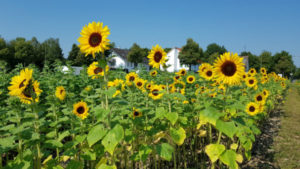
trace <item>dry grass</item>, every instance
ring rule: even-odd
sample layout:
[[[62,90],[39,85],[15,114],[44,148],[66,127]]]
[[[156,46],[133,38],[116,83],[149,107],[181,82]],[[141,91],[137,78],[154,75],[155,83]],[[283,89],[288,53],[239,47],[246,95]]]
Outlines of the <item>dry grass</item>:
[[[281,127],[279,131],[278,136],[276,136],[274,140],[275,158],[276,163],[283,169],[295,169],[300,168],[300,96],[297,90],[296,86],[292,86],[287,98],[286,102],[283,108],[285,112],[281,118]]]

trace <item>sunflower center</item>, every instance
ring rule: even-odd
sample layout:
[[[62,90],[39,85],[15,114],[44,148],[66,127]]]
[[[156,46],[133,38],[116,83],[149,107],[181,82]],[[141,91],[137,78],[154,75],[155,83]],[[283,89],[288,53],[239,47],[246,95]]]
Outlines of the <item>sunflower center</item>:
[[[184,75],[185,75],[185,71],[181,71],[181,74]]]
[[[256,97],[257,101],[262,101],[262,96],[258,95],[260,96],[257,96],[257,99]]]
[[[97,74],[103,72],[103,69],[99,67],[98,66],[95,70],[94,68],[94,73]]]
[[[222,73],[226,76],[232,76],[236,73],[237,69],[236,64],[234,62],[230,61],[226,61],[226,62],[222,64],[221,69]]]
[[[138,86],[142,86],[142,82],[138,82],[137,85]]]
[[[246,75],[243,75],[243,79],[247,78],[246,77]]]
[[[255,107],[254,106],[250,106],[249,110],[250,112],[254,112],[255,111]]]
[[[181,76],[177,76],[174,78],[178,80],[180,77]]]
[[[62,94],[64,90],[60,90],[60,94]]]
[[[268,94],[264,91],[263,94],[266,95]]]
[[[249,84],[253,84],[254,82],[255,81],[251,79],[250,81],[249,79]]]
[[[155,88],[152,92],[153,95],[156,96],[158,95],[158,90],[156,89]]]
[[[211,72],[210,70],[206,72],[206,74],[208,77],[212,76],[212,70]]]
[[[160,52],[156,52],[154,55],[154,61],[158,63],[161,61],[162,57],[162,53]]]
[[[134,76],[130,76],[129,81],[134,81],[135,79],[135,77]]]
[[[84,107],[81,106],[77,108],[78,115],[79,114],[83,114],[85,110]]]
[[[252,71],[251,69],[250,73],[254,73],[253,69]]]
[[[90,46],[94,47],[98,46],[101,42],[102,40],[102,36],[98,33],[92,33],[89,38],[89,42]]]
[[[24,82],[27,80],[25,79],[20,83],[19,88],[25,87],[24,86]]]
[[[189,81],[193,81],[193,78],[191,77],[190,76]]]
[[[133,112],[134,116],[138,116],[139,114],[139,112],[135,111],[134,110],[134,114]]]

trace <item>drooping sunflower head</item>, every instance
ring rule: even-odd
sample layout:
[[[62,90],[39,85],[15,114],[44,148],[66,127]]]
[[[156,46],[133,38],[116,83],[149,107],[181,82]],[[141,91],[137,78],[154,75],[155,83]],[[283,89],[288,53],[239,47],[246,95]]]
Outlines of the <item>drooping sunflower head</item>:
[[[13,76],[11,82],[10,81],[11,86],[8,87],[9,91],[9,95],[14,96],[20,96],[23,91],[27,86],[31,80],[32,78],[32,74],[33,70],[31,69],[26,68],[22,70],[21,69],[20,75]]]
[[[63,100],[65,99],[66,93],[65,88],[63,86],[59,86],[55,88],[57,89],[56,90],[55,95],[58,99],[62,101]]]
[[[191,84],[195,82],[195,77],[191,75],[189,75],[186,80],[187,82],[187,83]]]
[[[215,76],[217,79],[217,81],[222,82],[222,83],[232,85],[240,83],[240,81],[244,72],[245,69],[243,61],[243,58],[238,56],[239,55],[235,53],[235,54],[227,52],[222,55],[215,61],[214,66],[214,70]]]
[[[84,119],[88,116],[89,113],[88,112],[89,109],[86,102],[82,101],[78,102],[73,105],[73,113],[77,116],[83,120]]]
[[[254,77],[248,77],[246,80],[246,85],[249,87],[255,87],[257,84],[257,79]]]
[[[249,102],[251,103],[248,103],[246,107],[246,111],[250,116],[254,116],[259,113],[259,105],[258,104],[254,102]]]
[[[150,73],[150,76],[154,77],[157,76],[158,72],[156,70],[152,70]]]
[[[149,65],[155,68],[159,69],[161,67],[159,66],[163,64],[167,61],[166,60],[167,55],[163,48],[161,47],[157,44],[158,45],[154,46],[147,57],[149,58]]]
[[[87,71],[88,75],[92,77],[92,79],[99,78],[104,76],[104,68],[103,68],[98,65],[98,62],[93,62],[87,69]],[[106,64],[105,71],[108,72],[109,68],[108,64],[107,66]]]
[[[187,72],[186,69],[183,68],[181,69],[177,72],[175,73],[180,76],[185,76]]]
[[[93,58],[95,58],[95,54],[101,52],[103,53],[105,50],[109,49],[109,40],[107,37],[109,36],[110,32],[110,31],[107,26],[104,26],[103,28],[103,23],[99,22],[93,22],[86,25],[84,26],[80,34],[81,34],[81,37],[78,38],[79,44],[80,42],[79,47],[81,51],[81,52],[85,53],[86,56],[90,54],[92,54]]]
[[[19,97],[20,97],[21,101],[22,102],[26,104],[31,104],[33,102],[37,102],[39,101],[39,97],[42,92],[42,91],[39,87],[39,82],[35,81],[32,81],[32,78],[29,82],[29,83],[25,89],[23,91]]]
[[[150,97],[154,100],[156,100],[160,99],[163,95],[164,94],[160,92],[162,91],[160,86],[158,85],[152,85],[150,90],[149,97]]]
[[[136,117],[141,117],[142,116],[142,112],[141,112],[137,109],[134,107],[133,108],[132,115],[133,119],[138,118]]]
[[[260,71],[262,74],[266,74],[267,73],[266,68],[262,67],[261,69],[260,67]]]
[[[248,74],[251,76],[255,76],[257,72],[256,73],[256,69],[252,68],[248,71]]]

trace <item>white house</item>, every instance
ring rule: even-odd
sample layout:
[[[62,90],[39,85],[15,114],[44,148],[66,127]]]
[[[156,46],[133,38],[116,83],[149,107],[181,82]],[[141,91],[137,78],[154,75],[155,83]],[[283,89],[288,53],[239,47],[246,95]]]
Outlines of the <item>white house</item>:
[[[129,71],[136,68],[134,64],[134,63],[128,61],[128,57],[129,49],[127,49],[113,48],[110,56],[114,56],[113,58],[108,61],[108,66],[109,64],[110,68],[117,69],[123,69]],[[138,63],[138,68],[143,66],[144,67],[148,70],[149,70],[148,61],[148,59],[145,59],[143,63],[139,64]]]
[[[189,70],[189,67],[185,65],[181,64],[180,63],[179,57],[178,57],[181,50],[180,48],[175,48],[177,47],[173,48],[167,53],[167,60],[166,65],[169,66],[167,69],[168,72],[176,72],[183,68],[187,70]],[[162,65],[161,68],[163,71]]]

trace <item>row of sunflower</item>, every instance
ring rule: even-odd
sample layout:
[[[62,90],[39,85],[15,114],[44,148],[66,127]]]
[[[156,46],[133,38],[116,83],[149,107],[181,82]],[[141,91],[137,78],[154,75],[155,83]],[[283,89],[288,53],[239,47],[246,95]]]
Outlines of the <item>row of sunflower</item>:
[[[252,146],[256,135],[260,134],[259,125],[280,102],[287,86],[287,80],[278,76],[274,73],[269,73],[263,68],[258,72],[254,69],[245,72],[242,60],[237,54],[225,53],[218,58],[213,65],[206,63],[200,64],[198,73],[190,72],[184,69],[174,73],[165,72],[162,68],[166,61],[166,52],[158,45],[154,46],[148,55],[149,65],[153,67],[152,71],[141,70],[137,73],[133,71],[127,74],[120,71],[110,71],[106,57],[100,53],[109,49],[109,29],[101,23],[93,22],[83,28],[79,39],[81,51],[88,55],[92,55],[96,60],[78,76],[69,73],[65,74],[57,71],[44,70],[40,72],[31,68],[19,68],[9,73],[4,73],[2,87],[9,89],[1,93],[1,105],[0,115],[3,119],[0,129],[0,157],[1,167],[10,168],[90,168],[94,169],[137,168],[213,168],[225,166],[232,168],[237,168],[245,161],[250,159]],[[5,82],[11,77],[10,84]]]

